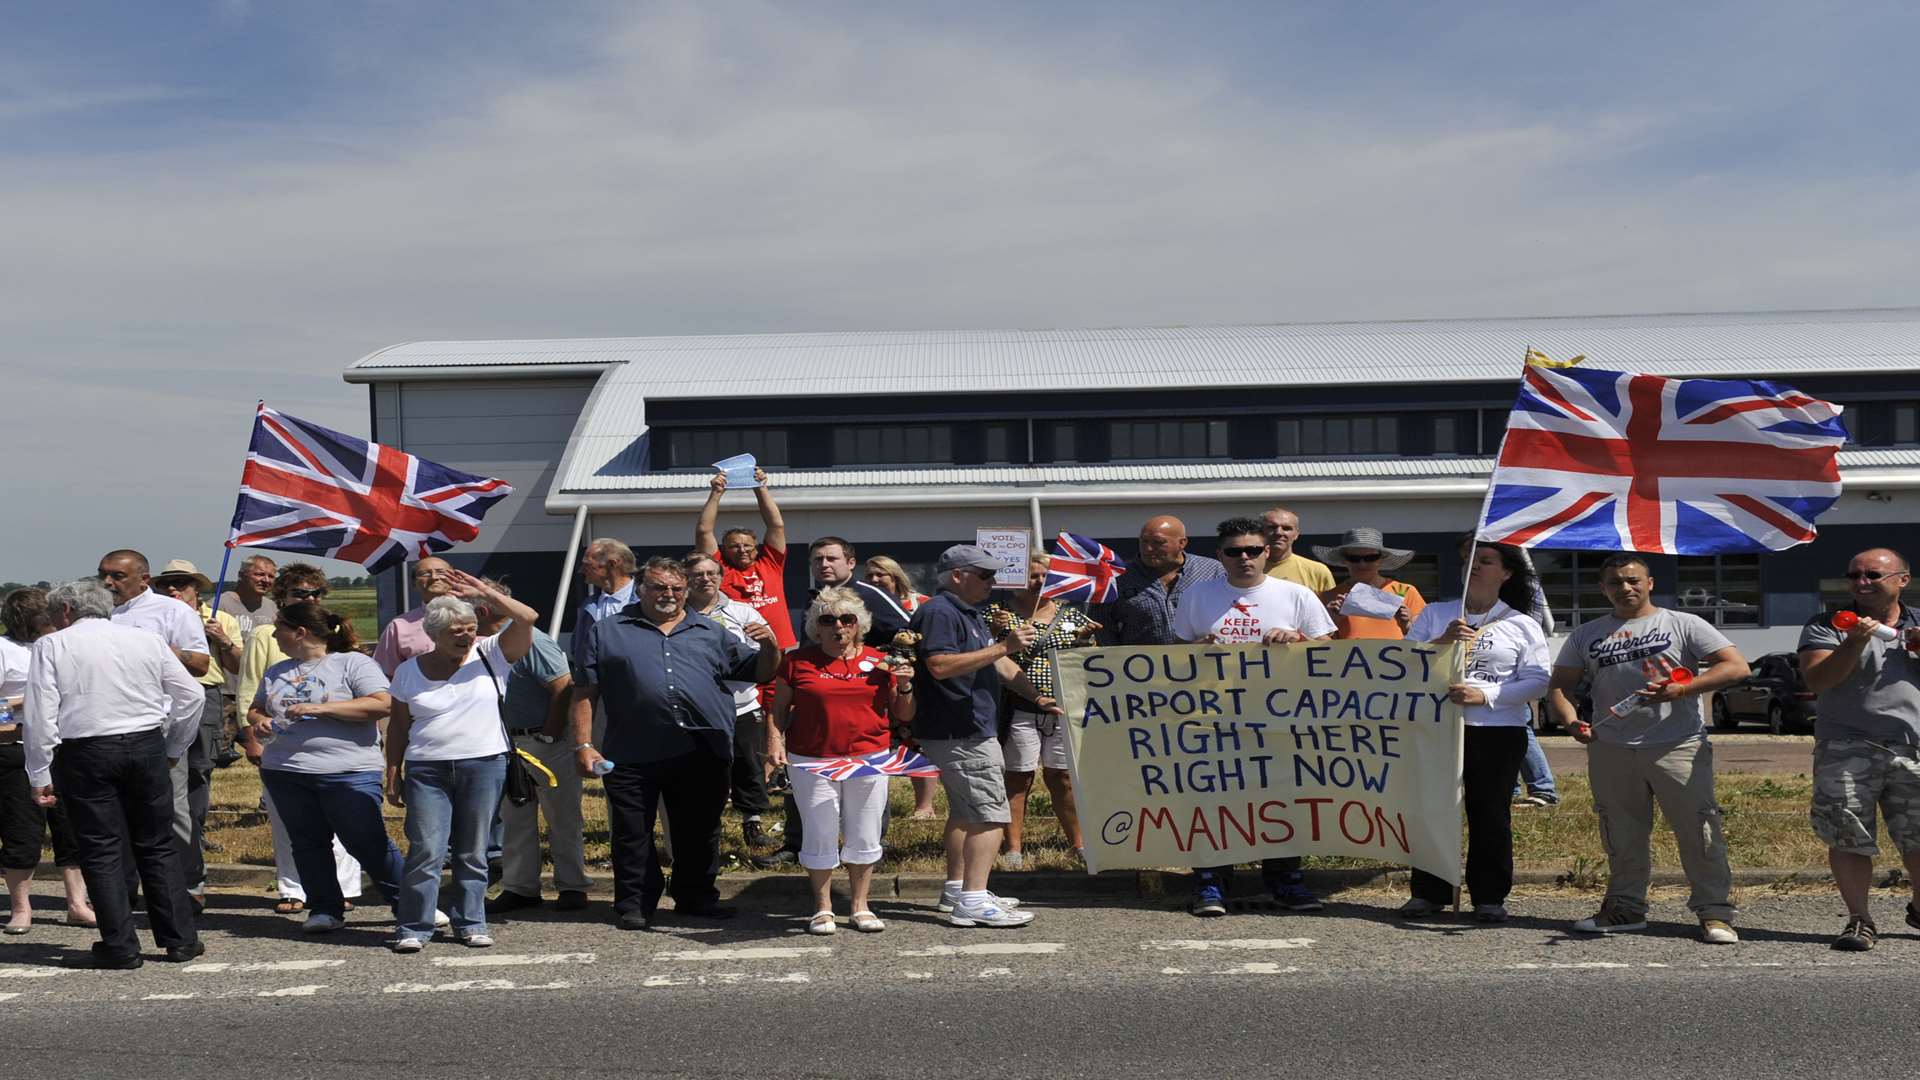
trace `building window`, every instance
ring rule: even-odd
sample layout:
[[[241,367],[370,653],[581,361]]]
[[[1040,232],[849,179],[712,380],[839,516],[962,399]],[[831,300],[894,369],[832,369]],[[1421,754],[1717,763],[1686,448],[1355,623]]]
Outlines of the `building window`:
[[[1675,600],[1678,608],[1700,616],[1719,626],[1761,626],[1760,556],[1756,553],[1704,556],[1682,556],[1678,558]]]
[[[1906,446],[1920,443],[1920,403],[1904,402],[1893,405],[1892,411],[1892,442],[1896,445]]]
[[[1599,589],[1597,568],[1612,553],[1534,549],[1530,553],[1554,618],[1556,632],[1566,632],[1590,619],[1610,614],[1613,606]]]
[[[953,461],[951,426],[943,424],[920,425],[872,425],[842,426],[834,429],[833,448],[833,465],[840,466],[886,467],[903,464],[947,464]]]
[[[1479,453],[1478,441],[1479,421],[1477,412],[1448,412],[1435,414],[1432,419],[1433,425],[1433,442],[1432,453],[1437,456],[1465,456]]]
[[[679,429],[669,431],[670,467],[676,469],[708,468],[715,462],[740,453],[751,453],[761,465],[785,467],[789,463],[787,430],[781,429],[758,429],[724,428],[720,429]]]
[[[984,424],[984,463],[989,464],[1006,464],[1012,461],[1011,452],[1012,436],[1011,425],[1003,422]]]
[[[1369,417],[1286,418],[1276,421],[1276,453],[1280,458],[1390,455],[1399,453],[1399,417]]]
[[[1050,451],[1049,460],[1059,463],[1071,463],[1079,461],[1078,448],[1078,424],[1063,421],[1049,423]]]
[[[1228,457],[1228,423],[1224,420],[1186,420],[1136,421],[1120,420],[1112,423],[1110,429],[1112,460],[1203,459]]]

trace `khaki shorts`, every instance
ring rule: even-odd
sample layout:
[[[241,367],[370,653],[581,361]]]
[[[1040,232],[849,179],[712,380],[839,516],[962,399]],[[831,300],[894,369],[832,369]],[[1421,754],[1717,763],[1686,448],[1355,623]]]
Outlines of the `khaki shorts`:
[[[1814,757],[1814,787],[1810,816],[1814,833],[1832,850],[1871,857],[1880,853],[1876,838],[1876,808],[1885,811],[1887,832],[1898,850],[1905,854],[1920,850],[1920,752],[1913,745],[1876,743],[1864,740],[1848,739],[1817,742]]]
[[[1005,761],[1000,743],[994,737],[957,740],[921,740],[919,746],[924,756],[938,767],[940,780],[948,798],[949,820],[962,823],[1005,824],[1012,820],[1005,784]]]

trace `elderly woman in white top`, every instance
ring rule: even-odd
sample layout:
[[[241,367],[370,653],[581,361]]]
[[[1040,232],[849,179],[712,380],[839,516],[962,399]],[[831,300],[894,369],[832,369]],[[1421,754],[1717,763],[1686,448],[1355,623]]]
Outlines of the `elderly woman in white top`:
[[[1532,604],[1532,568],[1517,547],[1482,543],[1475,548],[1464,599],[1429,605],[1410,623],[1407,640],[1469,643],[1464,676],[1451,687],[1450,699],[1465,710],[1463,797],[1468,830],[1468,848],[1465,879],[1477,921],[1502,923],[1507,917],[1505,903],[1513,879],[1510,795],[1527,749],[1528,703],[1544,694],[1552,673],[1542,626],[1527,614]],[[1412,896],[1398,911],[1405,918],[1423,918],[1434,914],[1453,901],[1453,887],[1442,879],[1417,869],[1412,872]]]
[[[487,884],[486,850],[490,827],[503,791],[509,747],[500,705],[509,668],[528,653],[537,612],[460,570],[448,569],[453,595],[437,597],[426,606],[423,626],[435,647],[400,664],[391,682],[392,707],[386,746],[388,802],[407,809],[405,828],[409,846],[403,869],[394,952],[419,952],[433,935],[442,866],[451,849],[455,895],[448,909],[454,936],[468,947],[491,947],[484,907]],[[497,635],[480,638],[474,599],[513,620]]]

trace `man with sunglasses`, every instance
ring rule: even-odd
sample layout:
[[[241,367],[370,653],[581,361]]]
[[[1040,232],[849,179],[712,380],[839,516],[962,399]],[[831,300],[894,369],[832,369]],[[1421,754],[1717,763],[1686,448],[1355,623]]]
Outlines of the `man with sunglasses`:
[[[937,766],[950,809],[945,834],[946,876],[939,907],[956,927],[1014,928],[1032,922],[1033,913],[1019,910],[1017,900],[995,896],[986,886],[1012,814],[1005,783],[1005,760],[997,731],[1002,686],[1034,703],[1035,711],[1061,715],[1054,698],[1041,694],[1011,657],[1030,648],[1036,636],[1031,625],[1016,625],[997,642],[980,609],[991,593],[1000,561],[978,546],[965,544],[947,548],[936,564],[939,593],[913,612],[912,628],[923,636],[917,647],[919,666],[927,675],[917,681],[912,736],[924,755]]]
[[[1317,596],[1303,585],[1267,576],[1267,562],[1273,539],[1268,525],[1260,519],[1237,517],[1221,522],[1217,528],[1219,557],[1226,576],[1197,585],[1185,595],[1172,626],[1176,642],[1279,646],[1331,637],[1336,628]],[[1262,860],[1262,881],[1278,906],[1285,910],[1304,913],[1321,910],[1325,904],[1305,886],[1301,859],[1296,856]],[[1232,866],[1195,868],[1195,895],[1190,911],[1200,918],[1226,915],[1225,900],[1231,888]]]
[[[1876,809],[1884,812],[1889,836],[1901,853],[1914,894],[1904,910],[1907,924],[1920,930],[1920,657],[1920,616],[1901,602],[1901,591],[1911,583],[1910,564],[1899,552],[1880,547],[1855,554],[1846,571],[1856,623],[1842,631],[1827,612],[1815,616],[1803,630],[1798,649],[1806,687],[1817,692],[1811,821],[1815,833],[1828,847],[1828,858],[1837,888],[1848,908],[1848,920],[1831,947],[1842,951],[1867,951],[1878,941],[1868,899],[1876,844]],[[1876,635],[1883,626],[1898,632],[1891,642]]]
[[[408,570],[413,591],[420,599],[416,606],[391,620],[381,632],[372,657],[388,678],[392,678],[402,663],[409,659],[432,651],[435,645],[425,630],[426,605],[436,598],[453,594],[453,584],[446,574],[451,568],[449,563],[437,557],[426,557],[412,564]]]

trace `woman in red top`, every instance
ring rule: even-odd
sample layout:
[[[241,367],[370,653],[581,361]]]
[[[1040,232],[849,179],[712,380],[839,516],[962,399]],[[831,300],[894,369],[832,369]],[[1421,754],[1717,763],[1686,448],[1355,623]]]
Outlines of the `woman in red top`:
[[[831,896],[831,870],[844,862],[848,868],[854,929],[879,933],[885,926],[867,907],[873,867],[879,860],[889,777],[875,774],[831,779],[804,767],[827,760],[853,758],[890,749],[890,722],[910,722],[913,716],[912,667],[862,643],[872,619],[854,588],[831,587],[820,590],[806,615],[805,628],[813,644],[787,653],[776,676],[772,715],[767,730],[767,761],[770,766],[787,765],[802,824],[801,865],[808,871],[817,910],[806,928],[811,934],[832,934],[836,929]]]

